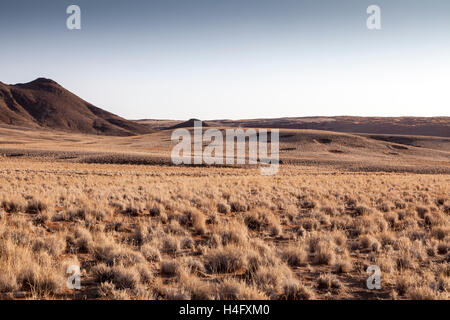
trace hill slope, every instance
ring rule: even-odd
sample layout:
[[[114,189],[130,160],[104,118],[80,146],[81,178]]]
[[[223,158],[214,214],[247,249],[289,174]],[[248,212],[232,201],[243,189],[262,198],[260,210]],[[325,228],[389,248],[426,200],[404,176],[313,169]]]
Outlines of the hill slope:
[[[99,108],[81,99],[50,79],[39,78],[31,82],[23,84],[7,85],[0,82],[0,124],[12,125],[35,128],[40,127],[55,129],[78,133],[124,136],[147,133],[150,131],[148,128],[132,121],[127,120]]]
[[[230,120],[207,120],[208,125],[212,127],[237,127],[260,128],[299,129],[314,130],[320,130],[337,132],[352,133],[382,134],[399,135],[431,136],[442,137],[450,137],[450,117],[364,117],[338,116],[336,117],[303,117],[281,118]],[[186,125],[180,121],[175,121],[142,119],[136,122],[156,130],[163,128],[173,127],[175,125]]]
[[[340,116],[336,117],[307,117],[285,118],[271,119],[231,120],[219,120],[214,123],[209,123],[224,126],[231,126],[254,127],[261,128],[266,127],[290,129],[306,129],[332,131],[336,132],[357,133],[384,134],[411,135],[431,136],[450,137],[450,117],[365,117]]]

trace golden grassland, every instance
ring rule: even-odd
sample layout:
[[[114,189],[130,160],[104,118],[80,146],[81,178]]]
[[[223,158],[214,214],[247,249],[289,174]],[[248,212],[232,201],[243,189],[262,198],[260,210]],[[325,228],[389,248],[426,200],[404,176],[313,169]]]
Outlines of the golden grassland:
[[[379,173],[347,172],[334,169],[283,165],[276,176],[261,176],[258,168],[206,168],[88,164],[27,159],[0,158],[0,298],[113,299],[450,299],[450,174]],[[382,289],[368,290],[366,268],[377,264],[381,269]],[[81,268],[81,290],[67,289],[67,266],[76,264]]]

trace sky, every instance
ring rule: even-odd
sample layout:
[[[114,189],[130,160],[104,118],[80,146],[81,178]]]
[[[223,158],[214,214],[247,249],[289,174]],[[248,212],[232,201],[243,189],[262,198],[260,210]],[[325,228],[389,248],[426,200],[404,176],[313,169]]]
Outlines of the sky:
[[[446,0],[236,0],[39,0],[3,0],[0,12],[0,81],[9,84],[29,82],[39,77],[50,78],[94,105],[129,119],[234,119],[284,117],[347,115],[364,116],[450,116],[450,1]],[[81,8],[81,30],[70,30],[66,28],[67,6],[75,4]],[[368,30],[366,8],[374,4],[381,8],[381,30]]]

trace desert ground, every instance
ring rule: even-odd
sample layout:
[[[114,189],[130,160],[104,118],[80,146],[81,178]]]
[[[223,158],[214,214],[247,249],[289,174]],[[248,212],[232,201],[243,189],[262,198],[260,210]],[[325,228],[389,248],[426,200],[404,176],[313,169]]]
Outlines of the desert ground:
[[[118,137],[93,135],[4,125],[0,127],[0,274],[0,298],[5,299],[343,299],[450,299],[450,139],[445,137],[342,133],[304,129],[281,129],[280,134],[280,170],[275,176],[262,176],[257,167],[194,167],[170,165],[170,131],[163,128],[143,135]],[[81,290],[67,288],[67,266],[76,265],[81,268]],[[367,267],[377,265],[381,270],[381,290],[367,289]]]

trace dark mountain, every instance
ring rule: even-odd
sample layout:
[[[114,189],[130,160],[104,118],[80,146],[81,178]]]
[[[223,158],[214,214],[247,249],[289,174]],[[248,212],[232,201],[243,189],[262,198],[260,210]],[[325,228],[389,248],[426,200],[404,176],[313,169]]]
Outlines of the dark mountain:
[[[34,128],[42,127],[78,133],[106,135],[123,136],[148,133],[150,130],[146,127],[135,122],[127,120],[116,115],[101,109],[85,101],[68,91],[53,80],[43,78],[39,78],[31,82],[23,84],[7,85],[0,82],[0,124],[14,125],[18,126]]]

